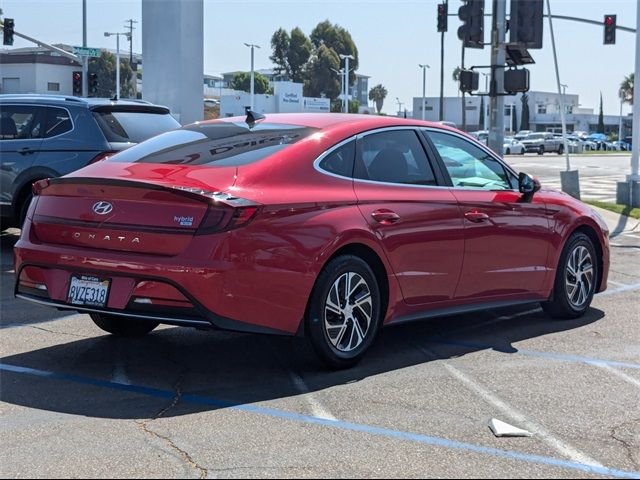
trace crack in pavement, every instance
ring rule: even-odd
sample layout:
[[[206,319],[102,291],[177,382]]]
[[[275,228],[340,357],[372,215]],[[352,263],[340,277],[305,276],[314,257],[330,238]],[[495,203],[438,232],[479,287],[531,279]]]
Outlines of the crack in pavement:
[[[154,415],[152,419],[148,420],[135,420],[135,422],[142,431],[147,434],[160,439],[165,442],[168,447],[177,453],[182,460],[193,469],[199,472],[198,478],[203,479],[208,477],[209,473],[208,469],[199,465],[188,452],[177,446],[173,440],[169,436],[163,435],[150,428],[150,423],[161,418],[169,411],[177,406],[181,399],[182,395],[182,383],[189,369],[187,369],[169,357],[168,360],[178,366],[183,368],[179,375],[174,387],[175,395],[169,404]]]
[[[83,338],[94,338],[89,336],[77,334],[58,331],[54,330],[50,330],[45,328],[31,325],[24,325],[28,328],[39,330],[49,333],[76,337]]]
[[[635,419],[612,428],[610,434],[611,438],[623,445],[626,451],[626,454],[634,469],[640,468],[640,461],[636,457],[637,453],[640,452],[640,433],[634,436],[633,428],[635,424],[640,424],[640,419]]]

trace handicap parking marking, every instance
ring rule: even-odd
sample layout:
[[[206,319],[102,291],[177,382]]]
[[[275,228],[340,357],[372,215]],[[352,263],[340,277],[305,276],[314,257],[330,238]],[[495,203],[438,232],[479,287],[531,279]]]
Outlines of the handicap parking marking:
[[[395,430],[363,424],[326,419],[276,409],[244,404],[236,404],[221,400],[203,396],[188,394],[183,394],[181,401],[219,408],[226,408],[273,418],[340,429],[345,431],[358,432],[427,445],[480,454],[494,457],[568,469],[593,474],[619,478],[640,479],[640,472],[628,471],[538,455],[528,454],[516,451],[504,450],[437,437]],[[44,378],[56,381],[63,381],[134,393],[158,398],[169,399],[174,398],[176,392],[132,384],[128,385],[87,377],[0,363],[0,371]]]

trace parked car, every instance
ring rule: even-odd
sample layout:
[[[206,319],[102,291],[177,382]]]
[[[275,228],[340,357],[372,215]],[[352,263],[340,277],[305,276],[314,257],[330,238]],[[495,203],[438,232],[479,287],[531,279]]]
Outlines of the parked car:
[[[542,155],[546,152],[555,152],[561,155],[564,151],[564,144],[563,140],[555,137],[553,133],[547,132],[540,132],[538,133],[531,133],[524,138],[521,142],[524,147],[526,152],[534,152]]]
[[[307,337],[320,358],[334,369],[354,365],[371,346],[382,326],[449,314],[538,301],[553,318],[580,318],[587,310],[595,293],[606,289],[609,261],[606,224],[590,207],[562,193],[542,188],[537,180],[524,173],[517,173],[491,150],[465,134],[438,124],[383,116],[327,114],[275,114],[264,117],[251,113],[247,116],[197,123],[163,134],[64,177],[38,182],[20,239],[14,247],[17,297],[61,309],[86,312],[101,329],[116,335],[142,336],[161,324]]]
[[[451,127],[452,128],[458,128],[456,124],[454,122],[446,121],[440,121],[439,124]]]
[[[520,130],[522,131],[518,131],[514,136],[514,138],[518,140],[522,140],[526,138],[528,135],[532,133],[532,131],[530,130]]]
[[[216,99],[206,98],[204,100],[204,106],[207,107],[213,107],[220,104],[219,100]]]
[[[595,145],[594,150],[608,150],[607,146],[608,140],[606,135],[598,133],[593,133],[586,138]]]
[[[0,212],[4,225],[20,226],[23,222],[32,196],[32,183],[41,179],[61,176],[95,162],[153,136],[180,127],[179,123],[170,115],[169,109],[142,101],[128,100],[112,101],[108,99],[86,98],[42,95],[0,95],[0,181],[1,185]]]
[[[471,132],[470,135],[477,139],[482,143],[486,145],[488,145],[489,130],[482,130],[480,131]]]
[[[524,155],[525,151],[524,145],[518,140],[513,137],[505,137],[503,148],[505,155],[515,154]]]

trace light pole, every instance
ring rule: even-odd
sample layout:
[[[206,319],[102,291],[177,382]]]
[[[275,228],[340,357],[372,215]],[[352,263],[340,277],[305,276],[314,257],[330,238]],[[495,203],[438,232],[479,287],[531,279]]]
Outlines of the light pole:
[[[344,86],[343,109],[343,113],[348,113],[348,109],[349,103],[348,99],[349,81],[349,76],[350,72],[349,65],[349,59],[353,60],[356,58],[351,55],[340,54],[340,58],[345,60],[345,68],[344,75],[345,79]]]
[[[83,56],[82,61],[82,96],[87,98],[88,94],[88,57]],[[83,18],[83,47],[87,48],[87,11],[86,0],[83,0],[82,6]]]
[[[254,48],[260,48],[260,46],[253,44],[245,43],[243,44],[251,49],[251,69],[250,92],[250,107],[252,111],[254,108],[254,74]]]
[[[423,82],[422,103],[422,118],[423,122],[425,120],[426,100],[426,68],[430,68],[430,66],[426,64],[419,64],[419,67],[422,68],[423,72]]]
[[[562,92],[563,98],[566,94],[566,90],[568,87],[568,85],[564,84],[559,85],[562,87]]]
[[[105,32],[104,35],[106,37],[114,36],[115,35],[117,39],[116,58],[116,100],[120,100],[120,57],[119,40],[120,36],[124,36],[128,39],[132,38],[130,32],[121,33],[117,33],[119,32],[113,33]]]
[[[332,68],[331,70],[340,76],[341,82],[341,91],[344,96],[345,86],[345,77],[344,72],[345,72],[344,68],[337,70]],[[344,98],[343,100],[343,110],[344,108]]]
[[[483,113],[483,130],[488,130],[487,125],[487,121],[489,116],[486,110],[487,110],[487,105],[485,102],[481,102],[483,105],[483,109],[485,110]],[[488,81],[490,74],[482,72],[479,73],[484,76],[485,80],[485,93],[489,93],[488,85]]]
[[[398,104],[398,116],[400,116],[402,111],[402,105],[405,105],[398,99],[400,98],[396,97],[396,100]]]

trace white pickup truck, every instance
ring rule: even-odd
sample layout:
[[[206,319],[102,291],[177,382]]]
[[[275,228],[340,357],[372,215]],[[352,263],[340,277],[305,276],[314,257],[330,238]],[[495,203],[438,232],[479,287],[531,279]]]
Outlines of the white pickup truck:
[[[553,133],[545,132],[537,132],[535,133],[531,133],[524,138],[521,142],[525,148],[525,152],[533,152],[542,155],[546,152],[554,152],[560,154],[564,153],[564,143],[561,137],[555,137]]]

